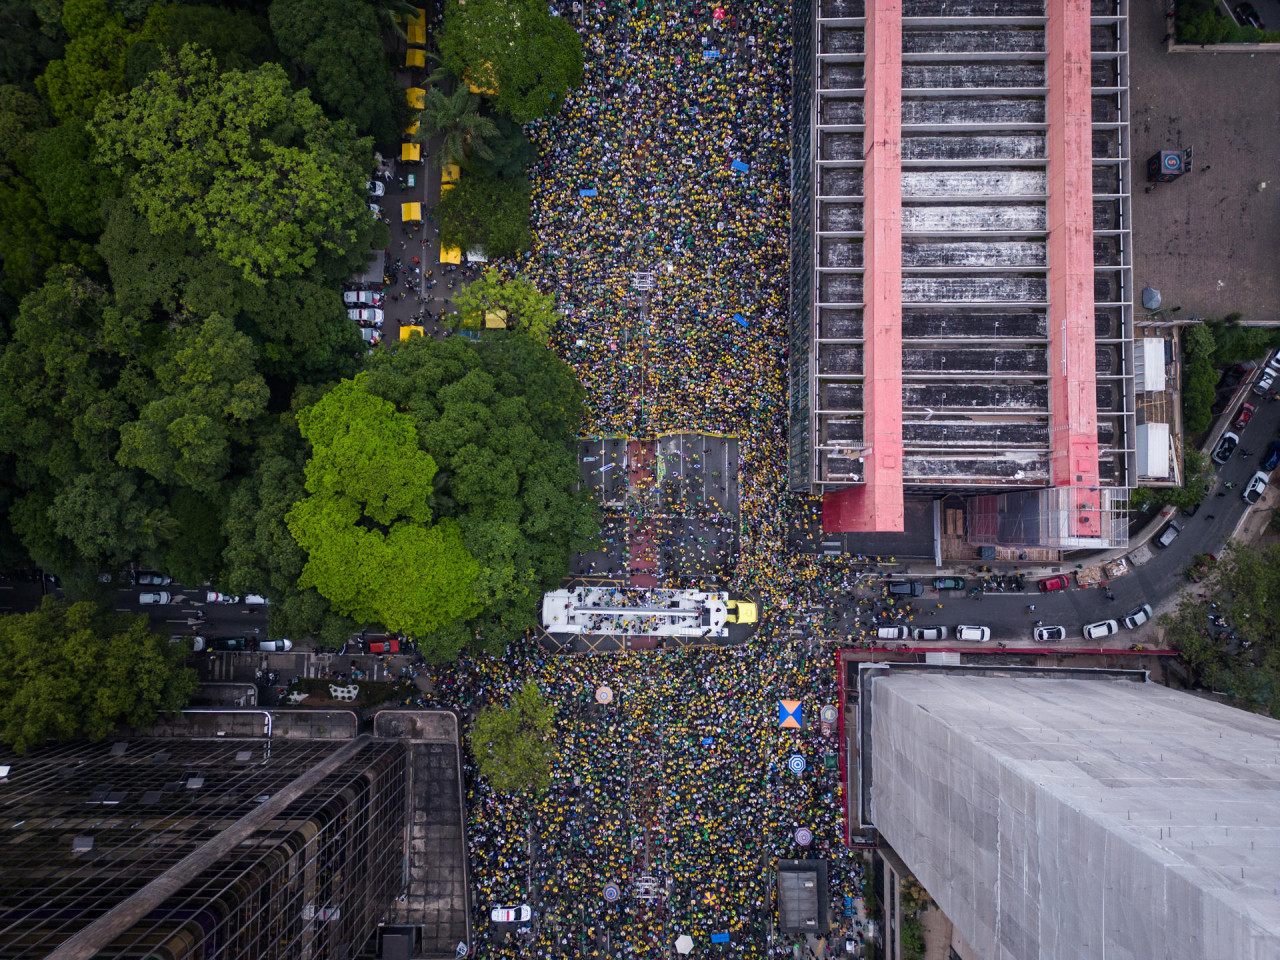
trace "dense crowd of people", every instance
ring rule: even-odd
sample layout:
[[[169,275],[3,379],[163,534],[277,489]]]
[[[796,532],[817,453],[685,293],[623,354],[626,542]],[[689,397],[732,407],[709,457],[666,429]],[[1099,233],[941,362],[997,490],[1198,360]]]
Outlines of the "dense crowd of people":
[[[471,770],[468,782],[476,955],[487,957],[668,957],[678,935],[694,937],[694,956],[710,956],[712,934],[729,934],[717,956],[761,958],[790,952],[797,939],[778,936],[772,875],[778,857],[818,857],[829,861],[833,919],[844,929],[846,900],[861,895],[862,868],[843,843],[843,788],[834,762],[839,737],[818,723],[820,707],[838,702],[834,650],[841,635],[817,604],[857,581],[848,564],[786,553],[787,520],[810,505],[786,494],[785,396],[789,19],[782,3],[752,0],[714,20],[711,6],[638,0],[631,8],[596,1],[569,11],[585,37],[586,78],[554,118],[530,127],[541,157],[534,171],[534,248],[523,260],[498,266],[555,293],[567,319],[550,342],[575,369],[588,391],[587,435],[639,437],[678,431],[738,436],[740,521],[731,580],[715,586],[760,600],[764,618],[754,637],[739,647],[577,657],[550,655],[529,638],[502,659],[468,658],[433,672],[435,702],[469,710],[504,701],[531,676],[558,710],[552,786],[536,798],[498,794]],[[492,906],[532,903],[537,919],[526,928],[489,922]],[[698,560],[707,565],[721,549],[719,532],[690,527]],[[804,725],[799,731],[779,727],[778,702],[801,700]],[[634,273],[652,274],[653,290],[637,291]],[[807,759],[802,773],[787,768],[793,753]],[[807,848],[795,839],[800,827],[813,832]],[[596,691],[607,684],[613,699],[597,703]]]

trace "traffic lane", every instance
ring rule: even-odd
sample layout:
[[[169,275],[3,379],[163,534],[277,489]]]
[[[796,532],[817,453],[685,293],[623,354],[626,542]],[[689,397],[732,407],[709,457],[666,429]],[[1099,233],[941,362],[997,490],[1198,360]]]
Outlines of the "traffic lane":
[[[205,601],[207,588],[185,588],[180,584],[172,583],[164,586],[119,588],[116,592],[114,607],[116,612],[146,614],[157,632],[173,634],[188,633],[206,636],[245,636],[254,634],[256,628],[260,637],[265,637],[267,606],[261,605],[210,603]],[[162,592],[169,592],[172,601],[167,604],[141,604],[138,599],[142,593]]]

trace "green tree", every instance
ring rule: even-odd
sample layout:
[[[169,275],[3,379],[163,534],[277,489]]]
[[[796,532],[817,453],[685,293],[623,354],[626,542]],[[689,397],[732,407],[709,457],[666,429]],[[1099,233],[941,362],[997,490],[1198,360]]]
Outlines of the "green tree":
[[[46,106],[38,96],[14,85],[0,86],[0,160],[6,180],[14,170],[28,176],[33,171],[36,144],[51,124]]]
[[[117,458],[122,465],[140,468],[160,481],[177,483],[202,493],[211,493],[230,467],[232,441],[248,439],[248,426],[265,411],[268,394],[267,385],[254,366],[255,351],[249,338],[235,330],[231,322],[215,314],[197,325],[178,331],[170,340],[163,359],[156,365],[158,396],[141,409],[138,419],[120,426],[120,447]]]
[[[480,278],[469,284],[453,297],[458,311],[454,316],[462,327],[477,329],[483,328],[486,313],[497,312],[505,316],[508,328],[522,332],[545,344],[551,330],[560,317],[555,308],[554,296],[540,293],[532,282],[520,276],[504,281],[496,269],[488,268]]]
[[[103,201],[119,193],[118,179],[99,164],[93,162],[96,146],[83,121],[77,118],[67,121],[44,134],[36,147],[33,177],[52,225],[87,235],[97,235],[102,229],[100,210]]]
[[[468,250],[480,248],[491,258],[511,257],[530,248],[531,187],[528,181],[493,178],[478,175],[463,177],[454,189],[446,193],[437,206],[435,214],[440,227],[440,239],[442,244]]]
[[[175,57],[184,45],[191,44],[210,51],[223,70],[249,70],[269,60],[276,60],[278,56],[267,19],[244,11],[213,6],[161,3],[150,8],[128,52],[127,78],[134,87],[152,70],[163,68],[165,53]]]
[[[506,708],[491,704],[477,716],[472,726],[470,742],[480,773],[498,793],[540,793],[550,785],[551,765],[555,750],[553,727],[556,711],[532,680],[514,694]]]
[[[479,568],[464,546],[460,528],[450,519],[432,525],[432,481],[437,465],[420,447],[412,418],[367,391],[363,375],[342,383],[298,415],[299,429],[313,448],[304,479],[308,496],[293,506],[287,517],[288,528],[308,558],[298,585],[316,588],[339,613],[425,638],[456,619],[474,614],[478,607],[473,591]]]
[[[498,115],[495,119],[496,135],[487,142],[492,156],[485,158],[476,153],[470,159],[467,169],[484,176],[520,179],[527,177],[527,169],[537,160],[537,151],[520,126],[504,117]]]
[[[0,85],[14,84],[29,85],[44,71],[48,62],[62,53],[64,39],[52,36],[42,30],[40,20],[32,3],[11,1],[0,5]]]
[[[135,727],[152,723],[159,713],[180,710],[199,686],[195,672],[181,665],[180,646],[150,632],[146,616],[105,613],[90,603],[68,604],[47,596],[37,612],[0,616],[0,739],[21,754],[49,739],[64,740],[79,734],[100,740],[122,724]]]
[[[379,143],[396,139],[408,116],[402,93],[394,82],[374,8],[362,0],[273,0],[269,9],[270,22],[281,51],[298,66],[316,98],[338,117],[346,118],[359,132],[372,134]]]
[[[459,83],[452,94],[446,95],[437,86],[426,88],[423,108],[418,114],[419,128],[413,136],[414,141],[423,143],[440,134],[443,138],[439,150],[439,160],[442,165],[463,163],[473,156],[487,161],[495,158],[489,141],[497,138],[498,128],[493,119],[480,113],[480,96],[471,93],[465,83]]]
[[[1182,328],[1184,363],[1183,395],[1182,399],[1185,430],[1190,435],[1202,433],[1207,430],[1212,421],[1212,409],[1218,376],[1213,366],[1215,339],[1212,331],[1206,324],[1194,324]]]
[[[132,38],[123,18],[109,9],[105,0],[64,0],[62,7],[62,22],[69,38],[62,58],[49,63],[44,74],[37,81],[38,88],[46,96],[55,115],[61,120],[92,116],[96,107],[105,98],[125,91],[125,56]]]
[[[448,0],[438,42],[445,68],[455,77],[467,79],[480,89],[490,91],[495,109],[517,123],[526,123],[559,111],[570,88],[581,85],[583,72],[581,41],[573,27],[563,18],[551,16],[547,5],[533,0]]]
[[[323,260],[335,261],[346,271],[363,260],[377,231],[364,202],[363,183],[372,162],[370,141],[353,139],[345,122],[330,123],[304,92],[293,92],[283,68],[269,63],[254,71],[220,73],[212,57],[186,46],[175,63],[153,73],[127,96],[104,102],[92,126],[104,162],[125,179],[130,195],[156,234],[187,229],[252,282],[263,284],[272,277],[302,275]]]
[[[418,6],[409,0],[365,0],[377,18],[381,31],[391,31],[402,39],[408,39],[404,24],[411,19],[416,19]]]

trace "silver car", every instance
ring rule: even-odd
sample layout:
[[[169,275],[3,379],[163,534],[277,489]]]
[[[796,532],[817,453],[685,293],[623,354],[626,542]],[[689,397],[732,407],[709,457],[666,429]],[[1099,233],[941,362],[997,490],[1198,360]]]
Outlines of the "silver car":
[[[139,605],[168,605],[171,601],[171,596],[169,592],[162,591],[156,592],[144,592],[139,595]]]

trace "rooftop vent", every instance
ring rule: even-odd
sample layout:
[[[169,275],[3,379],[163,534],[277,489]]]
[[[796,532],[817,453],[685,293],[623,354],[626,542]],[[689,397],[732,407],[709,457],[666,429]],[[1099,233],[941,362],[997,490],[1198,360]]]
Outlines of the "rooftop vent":
[[[72,850],[73,854],[84,854],[92,851],[94,843],[93,838],[89,836],[81,836],[73,838]]]

